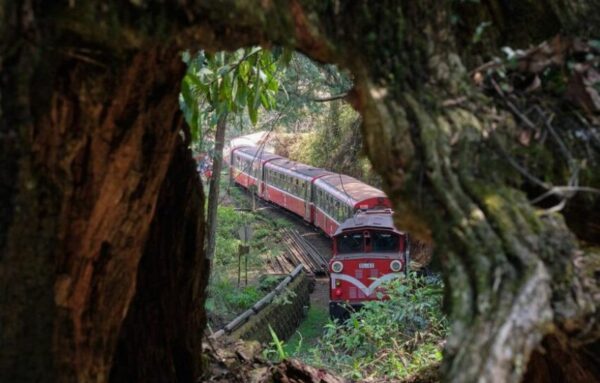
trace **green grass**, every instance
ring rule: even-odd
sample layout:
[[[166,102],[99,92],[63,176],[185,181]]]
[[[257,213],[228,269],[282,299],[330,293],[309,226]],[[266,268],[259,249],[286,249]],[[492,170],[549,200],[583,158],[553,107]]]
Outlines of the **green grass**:
[[[266,272],[265,268],[267,259],[281,254],[283,247],[277,243],[278,233],[285,224],[258,212],[236,210],[236,207],[247,207],[248,198],[244,196],[240,190],[234,187],[229,189],[230,198],[224,198],[228,188],[228,178],[224,175],[221,179],[221,195],[224,202],[218,207],[217,216],[218,223],[215,255],[212,263],[211,276],[208,288],[208,295],[205,306],[209,314],[209,320],[215,321],[214,326],[230,320],[248,308],[266,293],[259,282],[259,276]],[[246,225],[250,226],[254,234],[248,243],[250,250],[247,256],[248,272],[248,286],[244,286],[244,258],[241,259],[241,286],[237,287],[238,267],[238,249],[242,242],[239,238],[239,229]]]
[[[324,330],[317,338],[316,345],[297,346],[299,341],[290,340],[289,347],[293,350],[295,345],[303,351],[297,352],[300,358],[311,365],[325,368],[347,378],[362,381],[370,379],[404,379],[415,375],[440,363],[442,345],[447,333],[448,323],[441,310],[442,294],[442,281],[436,277],[420,277],[411,273],[409,278],[393,281],[387,287],[390,300],[366,302],[362,310],[355,313],[344,323],[325,321]]]
[[[206,309],[226,321],[233,319],[238,314],[248,309],[265,294],[254,286],[238,287],[230,281],[226,279],[218,279],[210,283],[208,290],[208,297],[205,304]]]
[[[329,320],[329,314],[327,309],[322,307],[318,307],[311,305],[306,319],[302,323],[295,334],[285,343],[284,348],[286,354],[294,357],[298,357],[308,354],[310,349],[316,345],[318,341],[322,336],[324,331],[324,326]]]

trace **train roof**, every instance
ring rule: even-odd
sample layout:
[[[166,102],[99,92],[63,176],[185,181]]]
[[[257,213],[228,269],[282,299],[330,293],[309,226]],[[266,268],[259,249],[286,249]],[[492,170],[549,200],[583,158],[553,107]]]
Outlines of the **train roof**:
[[[354,230],[364,228],[378,228],[386,230],[391,230],[400,234],[405,234],[394,227],[392,212],[389,208],[385,210],[373,211],[359,213],[343,222],[338,228],[335,234],[335,236],[345,231]]]
[[[341,195],[346,196],[353,200],[353,204],[372,198],[383,198],[387,199],[387,195],[382,191],[376,188],[347,175],[337,174],[333,174],[320,178],[315,184],[320,185],[326,189],[331,189]]]
[[[233,150],[237,153],[241,153],[246,155],[246,157],[258,158],[262,161],[284,158],[280,156],[266,151],[262,147],[248,146],[241,146],[243,147],[238,147]]]
[[[272,161],[266,167],[276,167],[288,170],[289,172],[297,174],[303,176],[302,178],[307,179],[314,179],[312,178],[333,174],[335,174],[324,169],[320,168],[313,167],[305,164],[293,161],[283,157]]]

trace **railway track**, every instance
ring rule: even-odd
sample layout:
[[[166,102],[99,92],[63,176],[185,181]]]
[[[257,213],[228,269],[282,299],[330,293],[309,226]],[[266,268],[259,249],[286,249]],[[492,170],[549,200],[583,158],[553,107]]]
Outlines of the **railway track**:
[[[322,276],[328,274],[328,262],[332,255],[331,240],[326,237],[313,226],[309,224],[300,217],[272,203],[256,198],[257,210],[262,214],[275,218],[283,218],[294,226],[291,228],[287,228],[282,231],[280,240],[285,246],[287,250],[283,254],[276,257],[270,262],[270,267],[272,272],[280,274],[289,274],[297,265],[302,264],[307,272],[316,275]],[[247,197],[250,203],[252,197],[246,189],[235,185],[237,189],[243,191],[243,195]]]
[[[319,251],[316,247],[312,244],[295,229],[284,229],[282,240],[288,249],[285,254],[275,258],[275,264],[280,267],[282,273],[286,273],[290,271],[289,266],[296,266],[302,264],[307,271],[315,275],[323,275],[327,274],[328,264],[327,260]]]

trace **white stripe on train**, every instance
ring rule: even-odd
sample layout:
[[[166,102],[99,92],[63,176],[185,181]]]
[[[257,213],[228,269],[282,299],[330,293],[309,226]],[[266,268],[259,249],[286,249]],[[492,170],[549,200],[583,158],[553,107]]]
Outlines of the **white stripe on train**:
[[[377,279],[371,283],[368,287],[364,285],[361,281],[349,275],[345,274],[332,273],[330,274],[331,282],[331,288],[333,289],[337,288],[335,284],[337,280],[343,280],[348,282],[359,288],[367,298],[375,291],[375,289],[385,282],[393,279],[405,277],[403,273],[390,273],[383,276]]]

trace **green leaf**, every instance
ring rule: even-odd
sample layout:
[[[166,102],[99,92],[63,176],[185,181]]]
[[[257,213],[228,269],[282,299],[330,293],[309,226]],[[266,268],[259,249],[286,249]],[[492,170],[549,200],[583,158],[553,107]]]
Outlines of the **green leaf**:
[[[184,50],[186,51],[182,52],[182,61],[187,65],[191,64],[190,63],[191,57],[189,50]]]
[[[258,120],[258,110],[255,108],[249,108],[248,111],[249,116],[251,121],[253,125],[256,125]]]
[[[270,103],[269,101],[266,93],[261,93],[260,95],[261,105],[264,107],[262,108],[269,109],[270,107]]]
[[[204,68],[200,68],[198,72],[198,76],[201,78],[212,77],[214,73],[211,69],[207,67],[202,67]],[[209,80],[210,82],[210,79]]]
[[[267,89],[272,91],[276,93],[277,92],[278,92],[279,87],[279,83],[273,76],[268,83],[267,85]]]
[[[267,80],[267,76],[264,71],[259,68],[258,69],[258,75],[260,82],[266,82]]]
[[[254,97],[252,105],[252,108],[256,109],[259,106],[260,100],[261,91],[260,84],[256,83],[258,84],[255,84],[254,93]]]
[[[196,74],[192,73],[188,73],[185,78],[185,80],[189,81],[191,84],[192,85],[199,88],[203,88],[206,86],[205,85],[199,78]]]
[[[219,52],[215,54],[206,54],[201,51],[193,56],[189,54],[188,67],[188,72],[182,83],[182,88],[179,101],[185,117],[190,126],[194,125],[193,141],[201,140],[200,127],[206,129],[215,125],[220,117],[232,113],[241,119],[241,113],[247,112],[250,120],[255,126],[258,122],[259,108],[272,109],[277,106],[277,95],[281,88],[280,81],[276,76],[279,72],[279,59],[285,52],[276,55],[259,47],[253,47],[230,52]],[[202,111],[198,109],[201,104]]]
[[[242,81],[238,81],[238,88],[236,94],[236,102],[239,108],[243,108],[245,106],[247,98],[248,93],[248,89],[246,84]]]
[[[280,340],[270,324],[268,326],[273,342],[276,347],[280,359],[285,359],[287,356],[284,350],[283,345],[283,341]]]
[[[245,80],[248,80],[248,77],[251,69],[250,64],[248,61],[243,61],[238,67],[238,72],[240,77]]]
[[[474,43],[478,43],[481,39],[483,35],[483,34],[488,27],[492,25],[493,24],[489,21],[484,21],[478,25],[472,38],[472,42]]]

